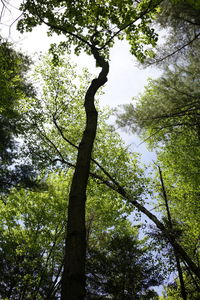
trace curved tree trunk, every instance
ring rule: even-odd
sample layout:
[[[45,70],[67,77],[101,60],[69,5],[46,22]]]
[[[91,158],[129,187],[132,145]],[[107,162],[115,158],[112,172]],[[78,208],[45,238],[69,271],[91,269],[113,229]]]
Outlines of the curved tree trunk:
[[[102,69],[98,77],[92,81],[86,93],[84,107],[85,105],[86,117],[86,126],[78,149],[78,153],[76,165],[73,177],[69,196],[68,217],[67,232],[65,248],[64,263],[64,271],[62,276],[61,291],[61,300],[81,300],[85,299],[85,269],[86,247],[85,211],[86,193],[90,167],[91,155],[96,134],[98,113],[97,112],[94,103],[94,97],[99,88],[105,84],[107,80],[107,75],[109,71],[109,65],[99,54],[95,47],[91,49],[97,64]]]

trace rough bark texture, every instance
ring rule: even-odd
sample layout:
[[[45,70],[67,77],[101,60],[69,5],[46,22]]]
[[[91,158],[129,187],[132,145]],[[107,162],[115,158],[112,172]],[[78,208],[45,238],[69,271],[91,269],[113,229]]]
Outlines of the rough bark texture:
[[[81,300],[85,299],[85,269],[86,247],[85,211],[86,193],[90,167],[91,156],[93,145],[95,139],[97,126],[97,119],[98,115],[94,103],[94,98],[98,89],[106,83],[109,66],[107,62],[101,57],[96,49],[92,47],[92,52],[98,66],[100,66],[102,69],[98,77],[92,81],[86,93],[84,107],[85,105],[86,117],[86,125],[81,142],[80,142],[75,170],[73,177],[69,198],[68,215],[67,234],[66,239],[64,265],[64,271],[62,277],[61,300]]]

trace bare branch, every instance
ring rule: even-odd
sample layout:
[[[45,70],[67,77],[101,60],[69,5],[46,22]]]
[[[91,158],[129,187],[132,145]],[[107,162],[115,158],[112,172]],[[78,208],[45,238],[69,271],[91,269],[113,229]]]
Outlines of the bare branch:
[[[172,57],[174,55],[194,42],[200,35],[200,33],[199,33],[195,35],[194,38],[180,47],[176,49],[176,50],[161,58],[147,64],[147,67],[161,62],[168,58]]]
[[[23,13],[21,13],[9,26],[9,37],[11,34],[11,30],[13,25],[22,17]]]
[[[9,14],[12,14],[12,10],[9,8],[13,8],[19,12],[19,11],[18,7],[15,6],[10,3],[9,1],[5,0],[0,0],[0,1],[2,4],[2,8],[0,14],[0,21],[1,23],[6,11],[8,11]],[[8,37],[12,36],[11,35],[11,30],[13,25],[20,19],[23,14],[24,13],[20,13],[18,17],[10,24],[8,24],[0,23],[1,24],[9,28]]]
[[[55,114],[53,116],[53,122],[56,128],[60,134],[63,139],[72,146],[77,149],[78,149],[78,146],[73,143],[68,139],[66,138],[62,130],[59,126],[56,119]]]
[[[177,19],[179,19],[188,23],[195,26],[199,26],[200,24],[200,23],[194,22],[193,21],[180,17],[182,18],[178,17]]]
[[[7,11],[11,12],[7,5],[9,4],[8,1],[4,0],[2,0],[0,1],[2,4],[2,8],[0,14],[0,23],[2,19],[6,10],[9,10]]]

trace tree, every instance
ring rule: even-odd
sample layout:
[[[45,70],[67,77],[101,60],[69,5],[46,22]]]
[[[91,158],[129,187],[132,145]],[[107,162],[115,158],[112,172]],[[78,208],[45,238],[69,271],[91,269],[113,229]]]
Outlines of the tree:
[[[9,190],[12,186],[20,183],[24,185],[31,185],[30,177],[34,175],[33,168],[29,165],[19,162],[21,158],[18,149],[18,145],[17,138],[24,129],[22,125],[23,121],[18,108],[20,100],[34,95],[34,91],[32,86],[27,79],[27,75],[31,62],[29,58],[21,53],[15,50],[11,44],[1,38],[0,39],[0,58],[1,62],[0,71],[0,86],[1,90],[0,109],[0,141],[1,139],[0,148],[0,192],[4,193]]]
[[[142,45],[145,44],[152,44],[154,45],[157,37],[154,32],[149,26],[152,16],[155,12],[156,8],[161,1],[137,1],[133,2],[129,0],[125,2],[115,1],[92,2],[80,1],[73,2],[69,1],[31,1],[27,0],[21,5],[21,9],[24,13],[23,18],[18,24],[18,28],[22,31],[27,30],[31,30],[35,26],[43,23],[49,26],[50,33],[54,32],[65,35],[67,39],[61,46],[75,45],[75,52],[78,53],[83,49],[88,53],[93,55],[97,65],[102,68],[97,78],[92,81],[85,95],[85,106],[87,118],[85,130],[78,148],[78,155],[69,198],[68,221],[66,243],[66,254],[65,258],[62,288],[62,299],[83,299],[85,294],[85,277],[84,272],[86,244],[85,243],[85,213],[86,191],[89,174],[91,155],[97,127],[97,113],[94,103],[94,97],[99,88],[106,83],[109,66],[106,57],[108,57],[109,47],[112,46],[115,37],[121,38],[125,35],[131,45],[132,53],[141,59],[145,56]],[[139,20],[139,24],[135,23]]]
[[[145,93],[136,99],[137,103],[136,105],[130,104],[123,106],[124,112],[118,114],[119,118],[117,121],[120,126],[128,126],[131,130],[139,132],[145,132],[144,138],[149,138],[149,143],[152,143],[155,147],[161,141],[166,145],[172,137],[174,132],[178,133],[183,131],[190,130],[194,132],[195,138],[198,133],[199,119],[198,121],[199,105],[199,77],[200,73],[198,60],[196,55],[200,51],[198,46],[193,54],[193,51],[187,55],[187,59],[181,64],[175,64],[172,66],[164,68],[164,73],[158,80],[150,80],[148,84],[145,88]]]
[[[180,291],[180,287],[179,283],[177,279],[175,279],[174,282],[165,287],[164,292],[164,296],[159,298],[160,300],[169,299],[171,300],[182,299]],[[188,295],[187,299],[190,300],[198,300],[199,298],[200,293],[199,286],[195,284],[191,277],[186,274],[184,274],[184,281],[186,285],[187,295]]]
[[[168,230],[164,223],[159,220],[158,218],[145,208],[142,203],[138,201],[137,197],[129,188],[129,183],[128,186],[124,185],[124,181],[122,177],[120,182],[115,178],[117,173],[114,173],[114,176],[108,172],[107,172],[105,168],[104,168],[96,162],[95,163],[99,169],[103,175],[103,176],[96,173],[90,172],[90,175],[97,180],[98,184],[100,182],[106,185],[110,188],[116,192],[126,200],[129,205],[132,204],[141,212],[143,213],[151,219],[163,233],[168,239],[169,242],[173,244],[173,245],[179,253],[181,257],[185,260],[190,267],[193,272],[198,276],[199,276],[199,270],[198,266],[194,263],[185,251],[177,241],[178,240],[174,240],[173,234],[170,232]],[[56,60],[57,60],[58,56],[54,55],[55,59]],[[71,167],[76,167],[73,165],[71,165]],[[67,140],[64,136],[65,141]],[[77,145],[75,148],[77,149]],[[54,54],[56,54],[55,51]]]
[[[157,300],[157,295],[151,288],[161,283],[163,279],[161,275],[162,272],[159,267],[152,258],[152,253],[149,252],[150,248],[146,244],[146,242],[137,240],[136,228],[130,226],[130,224],[126,220],[115,228],[110,230],[102,236],[94,248],[89,248],[86,270],[88,270],[87,281],[88,299],[89,295],[93,299],[118,299],[151,299],[154,295]]]
[[[194,260],[198,263],[199,259],[197,252],[199,241],[199,227],[198,223],[199,215],[199,201],[198,197],[199,191],[199,182],[198,177],[199,163],[198,159],[199,153],[199,63],[193,53],[189,53],[185,62],[166,69],[162,76],[158,80],[150,81],[144,93],[138,100],[139,100],[135,108],[132,104],[125,106],[124,112],[120,115],[118,122],[123,126],[128,125],[132,132],[139,129],[143,133],[143,137],[148,143],[152,149],[156,149],[158,153],[158,163],[163,171],[163,176],[166,188],[167,197],[169,201],[170,210],[174,224],[179,228],[179,241],[190,256]],[[158,193],[158,198],[163,208],[163,196],[160,196],[160,183],[156,181],[155,192]],[[158,172],[155,177],[158,178]]]
[[[59,66],[54,66],[50,57],[45,58],[37,68],[36,81],[44,84],[40,97],[46,101],[36,100],[31,99],[26,105],[23,101],[23,109],[27,117],[28,127],[33,128],[24,137],[30,144],[31,153],[35,155],[35,161],[37,160],[45,166],[53,167],[53,163],[56,164],[53,168],[66,168],[75,166],[75,158],[76,146],[80,138],[83,126],[84,118],[84,110],[80,108],[81,106],[84,89],[90,76],[86,71],[81,79],[81,84],[74,83],[72,78],[77,77],[74,67],[67,57],[60,57]],[[141,192],[145,191],[146,181],[141,177],[145,177],[138,168],[136,162],[136,157],[132,154],[124,150],[117,134],[113,131],[111,127],[105,124],[105,120],[110,114],[110,112],[105,113],[100,112],[100,123],[97,138],[94,146],[93,157],[97,158],[101,165],[92,165],[90,174],[93,178],[93,184],[98,184],[92,194],[99,198],[98,207],[102,213],[98,216],[93,212],[89,224],[93,221],[94,217],[99,218],[106,226],[109,213],[105,219],[101,203],[102,193],[98,183],[104,183],[110,187],[110,182],[105,178],[103,170],[105,169],[114,176],[115,180],[121,182],[126,188],[126,190],[132,198],[137,199],[141,204]],[[120,212],[116,193],[111,193],[107,189],[106,198],[112,207]],[[116,206],[113,206],[111,200],[114,196]],[[79,124],[73,116],[78,116]],[[65,66],[70,66],[69,71]],[[68,99],[64,103],[62,99]],[[132,208],[129,203],[129,209],[132,210]],[[32,147],[36,144],[36,149]],[[96,158],[92,160],[96,163]],[[117,192],[115,187],[114,192]],[[115,223],[113,218],[113,224]],[[78,111],[75,115],[76,110]]]
[[[33,191],[26,189],[13,189],[8,195],[4,196],[4,201],[0,202],[1,225],[0,229],[1,239],[1,248],[0,252],[1,260],[1,276],[0,293],[2,298],[17,299],[52,299],[48,296],[51,289],[53,294],[55,288],[58,282],[61,270],[63,257],[63,244],[64,236],[65,214],[63,197],[67,190],[63,191],[60,186],[67,186],[67,179],[63,180],[62,175],[58,176],[52,174],[47,181],[48,190]]]

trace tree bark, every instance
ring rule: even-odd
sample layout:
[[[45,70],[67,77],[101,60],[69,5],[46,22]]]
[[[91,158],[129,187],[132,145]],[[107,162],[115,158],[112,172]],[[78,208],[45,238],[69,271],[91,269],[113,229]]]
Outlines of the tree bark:
[[[81,300],[85,299],[85,269],[86,247],[85,211],[86,193],[90,167],[91,155],[96,134],[98,114],[94,104],[94,97],[99,88],[105,84],[107,80],[107,75],[109,71],[109,65],[99,53],[95,47],[92,47],[91,50],[96,62],[102,69],[98,77],[92,81],[86,93],[84,105],[86,113],[86,126],[78,150],[77,160],[72,182],[69,196],[68,215],[67,233],[66,238],[64,260],[64,270],[62,275],[61,292],[61,300]]]

